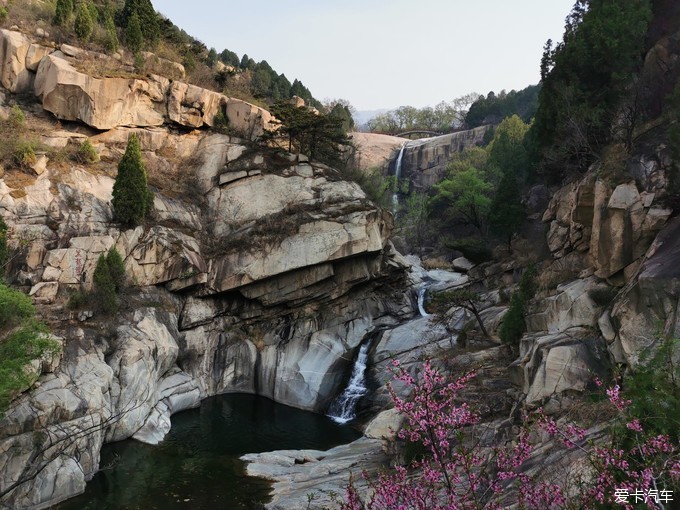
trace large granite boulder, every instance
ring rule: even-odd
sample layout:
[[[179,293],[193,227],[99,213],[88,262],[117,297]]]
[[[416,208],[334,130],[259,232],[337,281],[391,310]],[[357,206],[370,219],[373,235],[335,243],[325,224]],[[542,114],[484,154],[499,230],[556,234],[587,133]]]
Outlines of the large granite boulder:
[[[54,114],[57,118],[72,121],[79,120],[97,129],[105,130],[120,126],[158,126],[164,123],[164,115],[159,112],[165,105],[165,92],[164,83],[147,80],[120,78],[95,78],[78,71],[59,51],[42,59],[38,68],[35,84],[35,93],[42,102],[44,109]]]
[[[555,192],[542,220],[550,225],[546,238],[554,259],[561,259],[578,253],[595,268],[595,274],[602,278],[610,278],[622,272],[626,282],[634,271],[634,264],[644,254],[656,235],[671,215],[672,210],[658,204],[657,197],[660,193],[653,179],[642,179],[648,186],[640,190],[635,182],[622,183],[612,188],[606,181],[596,178],[594,173],[589,173],[581,181],[572,183]],[[643,160],[632,169],[646,166]],[[572,261],[572,265],[583,266],[583,263]]]
[[[77,57],[83,51],[71,52],[76,58],[59,51],[48,55],[36,49],[29,53],[29,44],[25,52],[12,49],[12,62],[19,61],[14,67],[26,69],[27,64],[35,68],[37,58],[41,57],[35,78],[35,94],[42,102],[43,108],[62,120],[79,121],[97,129],[106,130],[124,126],[139,127],[152,127],[171,122],[190,128],[212,126],[216,114],[222,109],[232,132],[248,139],[256,139],[272,126],[272,116],[268,111],[244,101],[227,97],[212,91],[154,74],[141,78],[95,77],[76,68]],[[8,66],[7,89],[20,83],[27,92],[32,86],[33,73],[27,70],[25,85]]]
[[[605,375],[609,360],[605,342],[587,329],[576,327],[568,331],[549,335],[538,334],[525,336],[520,343],[520,356],[511,366],[511,372],[516,383],[520,385],[526,394],[526,404],[537,405],[551,397],[558,396],[565,392],[583,392],[590,386],[595,375]]]

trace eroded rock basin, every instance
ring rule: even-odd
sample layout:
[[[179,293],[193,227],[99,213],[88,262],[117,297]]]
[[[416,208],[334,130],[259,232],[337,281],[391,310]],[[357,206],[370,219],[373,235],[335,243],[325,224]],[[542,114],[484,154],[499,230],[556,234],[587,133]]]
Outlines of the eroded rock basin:
[[[259,509],[269,499],[270,485],[266,480],[245,476],[245,464],[238,458],[244,454],[283,449],[311,449],[322,450],[357,439],[361,435],[349,426],[338,425],[325,416],[281,405],[263,397],[249,395],[229,394],[209,398],[203,401],[200,407],[173,415],[171,431],[161,444],[153,447],[130,439],[105,446],[102,451],[102,469],[87,486],[85,493],[58,506],[58,510],[77,510],[190,509],[195,510],[221,508],[238,509]]]

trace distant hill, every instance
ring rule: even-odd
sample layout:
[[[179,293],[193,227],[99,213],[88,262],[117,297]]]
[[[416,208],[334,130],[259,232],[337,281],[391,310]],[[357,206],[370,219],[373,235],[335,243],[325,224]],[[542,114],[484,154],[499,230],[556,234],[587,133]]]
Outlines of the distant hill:
[[[364,131],[367,123],[378,115],[388,112],[391,109],[385,108],[382,109],[357,111],[353,112],[353,116],[356,126],[356,130],[360,131]]]

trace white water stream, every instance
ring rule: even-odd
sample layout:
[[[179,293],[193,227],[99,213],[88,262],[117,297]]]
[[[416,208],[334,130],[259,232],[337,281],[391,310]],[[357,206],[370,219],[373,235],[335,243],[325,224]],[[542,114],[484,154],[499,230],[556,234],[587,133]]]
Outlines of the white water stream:
[[[331,404],[328,411],[328,416],[337,423],[344,424],[356,417],[356,406],[360,398],[366,394],[368,390],[366,386],[365,372],[367,367],[368,353],[370,346],[370,342],[366,342],[361,345],[357,358],[353,367],[350,379],[346,388],[341,395],[336,398]]]
[[[405,142],[402,146],[397,157],[395,164],[395,174],[396,182],[395,184],[396,188],[393,194],[392,199],[393,209],[393,213],[396,214],[398,209],[399,201],[398,193],[399,189],[399,182],[401,175],[402,163],[404,152],[409,142]]]
[[[423,285],[418,289],[417,300],[418,309],[421,317],[428,317],[431,315],[424,309],[424,303],[427,290],[429,285]]]

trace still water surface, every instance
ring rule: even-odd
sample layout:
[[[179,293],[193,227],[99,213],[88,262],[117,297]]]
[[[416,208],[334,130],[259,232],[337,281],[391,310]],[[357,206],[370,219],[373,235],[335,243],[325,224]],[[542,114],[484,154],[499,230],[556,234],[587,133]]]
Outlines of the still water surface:
[[[153,446],[129,440],[104,446],[100,465],[105,468],[88,484],[85,494],[58,506],[58,510],[82,510],[249,509],[258,509],[268,500],[269,482],[244,476],[244,463],[237,458],[246,453],[254,453],[279,449],[325,449],[357,439],[361,435],[350,427],[338,424],[324,416],[277,404],[265,398],[249,395],[223,395],[204,400],[200,408],[186,411],[172,416],[172,429],[162,444]]]

